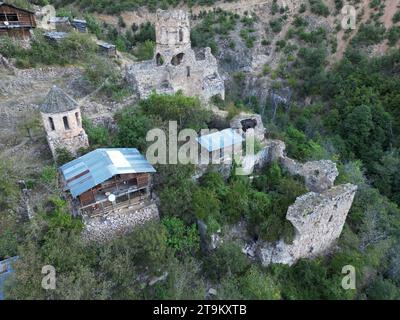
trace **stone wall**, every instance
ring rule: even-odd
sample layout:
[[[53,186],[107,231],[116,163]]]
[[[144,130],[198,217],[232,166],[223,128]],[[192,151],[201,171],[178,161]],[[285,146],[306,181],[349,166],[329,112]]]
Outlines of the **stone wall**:
[[[218,234],[211,235],[208,239],[203,236],[202,243],[206,250],[212,250],[225,241],[235,241],[241,243],[243,253],[253,259],[258,258],[264,266],[273,263],[292,264],[301,258],[313,258],[327,253],[335,244],[341,233],[356,192],[357,186],[350,184],[334,186],[334,182],[339,173],[335,163],[329,160],[312,161],[301,163],[286,156],[285,151],[285,145],[283,141],[266,139],[264,148],[256,154],[243,157],[242,162],[242,169],[252,175],[254,170],[261,169],[273,161],[278,161],[290,174],[303,176],[307,188],[312,191],[297,198],[294,204],[289,206],[286,217],[292,224],[295,230],[295,236],[292,244],[288,244],[281,240],[275,243],[252,240],[247,233],[246,220],[241,222],[225,231],[224,235]],[[230,124],[237,129],[240,118],[238,118]]]
[[[109,240],[116,236],[125,234],[133,231],[134,227],[145,223],[154,219],[159,219],[158,207],[153,202],[140,208],[130,208],[112,213],[105,217],[95,217],[93,218],[83,217],[85,227],[83,234],[84,239],[101,242]]]
[[[351,184],[344,184],[332,188],[321,193],[310,192],[297,198],[294,204],[289,207],[286,218],[293,224],[295,231],[295,236],[292,244],[287,244],[282,240],[276,243],[272,244],[260,241],[257,245],[257,255],[264,266],[273,263],[292,264],[301,258],[312,258],[327,253],[332,247],[341,234],[347,215],[353,201],[357,187]]]
[[[56,157],[56,149],[60,148],[68,150],[71,154],[76,155],[78,150],[81,148],[88,148],[89,143],[87,135],[82,127],[82,120],[80,110],[81,109],[77,108],[73,110],[61,113],[41,113],[43,124],[45,128],[47,140],[51,151],[54,157]],[[63,117],[67,117],[68,121],[69,129],[65,129],[64,124]],[[52,119],[54,126],[54,131],[51,127],[49,118]],[[78,113],[78,119],[76,116]]]
[[[261,116],[258,114],[251,114],[243,112],[231,119],[230,123],[230,127],[235,130],[245,138],[247,136],[252,136],[256,137],[259,141],[263,141],[265,138],[265,133],[266,131],[263,124]]]

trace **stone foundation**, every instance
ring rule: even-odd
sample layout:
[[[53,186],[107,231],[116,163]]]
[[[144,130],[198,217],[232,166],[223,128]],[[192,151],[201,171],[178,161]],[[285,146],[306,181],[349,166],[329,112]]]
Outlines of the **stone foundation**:
[[[150,204],[139,208],[129,208],[112,213],[105,217],[103,216],[95,217],[91,218],[87,217],[83,217],[85,228],[83,232],[83,238],[90,241],[104,242],[118,236],[132,232],[135,227],[154,219],[159,219],[158,207],[153,203]]]

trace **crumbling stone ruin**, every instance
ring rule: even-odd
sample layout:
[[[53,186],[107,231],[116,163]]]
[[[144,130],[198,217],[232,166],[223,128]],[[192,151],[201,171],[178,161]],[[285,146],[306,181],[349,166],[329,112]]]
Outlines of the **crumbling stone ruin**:
[[[89,145],[88,138],[82,126],[82,119],[79,105],[75,100],[59,88],[57,86],[53,86],[45,100],[40,106],[40,110],[47,139],[50,149],[54,158],[57,156],[57,149],[67,149],[71,154],[76,155],[78,150],[81,148],[87,148]]]
[[[253,173],[276,160],[289,174],[303,176],[306,187],[311,191],[295,199],[295,203],[288,208],[286,217],[293,225],[295,232],[293,243],[289,244],[281,240],[274,243],[270,243],[260,240],[255,241],[248,236],[246,225],[244,220],[225,231],[223,235],[218,233],[207,236],[207,226],[200,221],[199,228],[202,240],[202,247],[209,251],[218,247],[222,242],[230,240],[239,241],[243,244],[243,252],[250,257],[258,260],[265,266],[273,263],[292,264],[302,258],[313,258],[319,255],[325,254],[331,250],[341,233],[356,192],[357,186],[350,184],[334,186],[335,179],[339,174],[335,163],[329,160],[312,161],[301,163],[288,157],[285,152],[286,147],[283,141],[263,138],[265,132],[260,115],[242,114],[231,120],[231,127],[244,136],[253,135],[263,141],[264,148],[256,154],[243,156],[241,164],[245,172]]]
[[[253,136],[259,140],[259,141],[263,141],[265,138],[265,129],[262,120],[261,116],[258,114],[249,114],[243,112],[231,119],[230,123],[230,127],[236,131],[244,137]]]
[[[138,63],[127,66],[126,75],[127,80],[137,91],[140,98],[147,98],[154,89],[157,93],[172,94],[180,90],[185,94],[191,96],[195,95],[204,101],[208,101],[212,96],[218,96],[224,100],[225,94],[224,82],[219,74],[217,60],[212,54],[210,48],[208,47],[196,52],[191,47],[189,14],[182,10],[157,10],[155,27],[156,31],[156,48],[154,58],[151,60]]]
[[[292,244],[287,244],[282,240],[274,244],[262,242],[259,243],[256,250],[257,255],[263,265],[267,265],[273,263],[292,264],[301,258],[313,258],[319,255],[326,254],[332,247],[341,234],[347,215],[353,201],[357,187],[351,184],[345,184],[333,187],[321,193],[310,192],[297,198],[294,204],[289,207],[287,213],[286,217],[293,225],[295,229],[295,236]]]

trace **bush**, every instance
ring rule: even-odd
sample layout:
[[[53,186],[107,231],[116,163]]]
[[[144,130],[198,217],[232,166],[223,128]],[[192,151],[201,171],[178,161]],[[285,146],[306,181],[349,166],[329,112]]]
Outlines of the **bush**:
[[[249,265],[248,258],[241,252],[241,248],[236,244],[229,242],[225,243],[216,249],[214,253],[207,257],[205,262],[204,267],[207,273],[211,278],[216,280],[222,278],[227,275],[229,276],[234,275],[239,275],[244,273],[247,269]]]
[[[60,166],[73,160],[74,158],[73,156],[67,149],[63,148],[57,148],[56,151],[57,156],[56,158],[56,162],[58,166]]]
[[[202,107],[199,99],[195,97],[189,97],[182,94],[182,92],[179,92],[174,95],[160,94],[152,93],[148,99],[140,101],[139,106],[143,113],[150,116],[161,118],[162,121],[178,121],[178,129],[190,128],[198,131],[208,127],[207,124],[211,118],[211,112]]]
[[[392,19],[393,23],[395,23],[400,22],[400,11],[397,11],[394,15]]]
[[[162,223],[165,227],[167,231],[168,235],[167,240],[167,245],[176,251],[176,252],[181,254],[194,253],[199,250],[200,246],[200,240],[199,235],[196,224],[193,224],[189,226],[185,226],[184,221],[178,218],[174,217],[167,217],[162,219]]]
[[[204,188],[200,188],[194,192],[193,197],[193,209],[195,214],[197,218],[207,223],[208,219],[212,218],[217,221],[220,220],[220,202],[212,191]]]
[[[360,46],[365,45],[365,46],[369,45],[373,45],[381,42],[382,41],[386,30],[383,26],[379,26],[371,24],[362,24],[360,27],[358,32],[351,42],[356,45]]]
[[[400,27],[398,26],[394,26],[389,30],[388,35],[389,44],[392,46],[393,46],[399,41],[400,37]]]
[[[280,18],[272,20],[271,20],[269,24],[270,24],[271,30],[275,33],[279,33],[282,29],[282,19]]]
[[[135,55],[139,61],[145,60],[149,60],[153,58],[154,54],[155,43],[154,42],[150,40],[146,40],[145,42],[139,44],[135,52]]]
[[[249,205],[248,191],[248,187],[247,183],[241,180],[235,180],[230,184],[229,189],[224,199],[223,203],[223,207],[224,217],[228,223],[236,223],[240,218],[248,213]]]
[[[310,4],[310,8],[312,13],[326,17],[330,14],[328,6],[325,4],[323,0],[309,0]]]
[[[109,147],[112,145],[111,138],[109,132],[107,128],[101,125],[94,126],[92,122],[88,119],[84,117],[82,123],[86,133],[87,133],[89,140],[89,142],[92,148],[103,147]]]
[[[146,136],[148,131],[155,127],[159,126],[158,122],[152,117],[146,115],[142,112],[131,107],[127,107],[120,112],[115,116],[118,126],[117,139],[117,144],[122,147],[133,147],[138,149],[142,152],[146,152],[147,148],[149,144],[146,140]]]

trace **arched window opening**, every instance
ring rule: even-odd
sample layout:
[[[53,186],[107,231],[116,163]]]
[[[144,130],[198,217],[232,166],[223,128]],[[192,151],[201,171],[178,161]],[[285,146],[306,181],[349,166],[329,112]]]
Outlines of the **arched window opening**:
[[[186,71],[187,74],[187,77],[190,77],[190,66],[187,66],[186,69],[187,73]]]
[[[179,29],[179,42],[182,42],[183,40],[183,30],[181,29]]]
[[[171,59],[171,64],[175,66],[180,65],[182,61],[184,56],[184,53],[180,53],[176,55]]]
[[[70,129],[67,116],[64,116],[63,119],[64,126],[65,130],[69,130]]]
[[[77,125],[80,126],[81,124],[80,119],[79,112],[76,112],[75,114]]]
[[[53,117],[49,117],[48,121],[49,120],[50,129],[53,131],[55,130],[54,122],[52,118]]]
[[[160,53],[157,53],[156,58],[156,62],[157,66],[160,66],[164,64],[164,62],[163,58]]]

